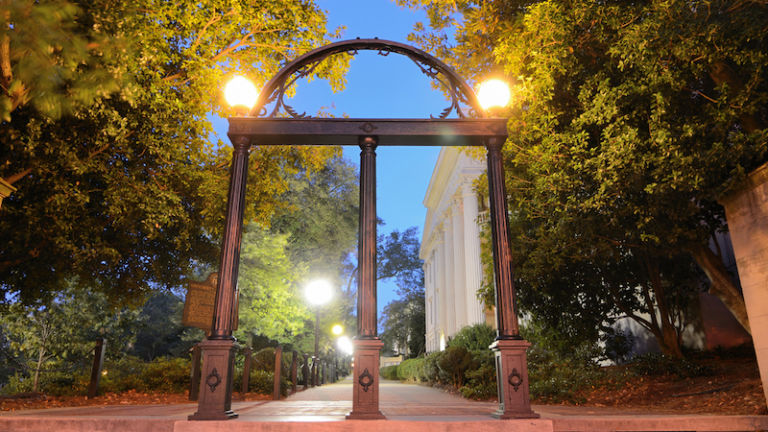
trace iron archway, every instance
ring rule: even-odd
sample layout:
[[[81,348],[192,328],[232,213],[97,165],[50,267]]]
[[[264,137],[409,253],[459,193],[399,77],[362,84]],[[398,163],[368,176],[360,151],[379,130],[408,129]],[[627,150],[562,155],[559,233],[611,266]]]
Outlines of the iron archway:
[[[254,108],[248,116],[230,118],[228,135],[234,147],[232,159],[228,200],[211,334],[201,345],[204,356],[198,411],[189,418],[195,420],[223,420],[238,416],[231,409],[234,340],[232,333],[241,236],[249,151],[251,146],[293,145],[359,145],[361,149],[360,172],[360,217],[358,253],[358,335],[355,341],[355,367],[353,379],[353,410],[346,418],[361,419],[379,419],[384,417],[379,410],[379,354],[383,344],[377,336],[376,315],[376,147],[397,145],[440,146],[484,146],[487,150],[488,176],[498,335],[492,347],[496,357],[499,409],[494,415],[500,418],[538,418],[530,407],[526,352],[529,344],[520,337],[516,313],[505,187],[501,149],[507,137],[506,118],[485,118],[473,91],[459,75],[438,59],[416,48],[396,42],[374,39],[356,39],[338,42],[313,50],[289,63],[265,85]],[[449,92],[451,103],[436,119],[362,119],[314,118],[298,113],[284,102],[285,91],[299,78],[308,75],[327,57],[344,52],[355,53],[360,50],[373,50],[385,56],[391,53],[406,55],[426,74],[442,83]],[[215,386],[205,385],[210,381],[225,384],[217,394]],[[472,119],[463,112],[462,104],[470,106]],[[269,114],[264,106],[273,102],[275,106]],[[446,118],[454,110],[459,118]],[[278,117],[281,109],[285,110],[286,117]]]
[[[450,95],[451,104],[443,110],[438,118],[445,119],[454,110],[459,118],[482,116],[483,111],[472,88],[448,65],[426,52],[414,47],[397,42],[377,39],[358,39],[339,41],[310,51],[290,62],[265,84],[254,107],[248,115],[255,117],[276,117],[282,108],[291,118],[309,118],[304,112],[300,114],[284,102],[285,91],[299,79],[309,76],[322,61],[334,55],[345,53],[355,55],[360,51],[376,51],[379,55],[384,56],[394,53],[406,56],[419,68],[422,73],[439,82]],[[468,105],[472,112],[465,114],[462,108],[462,103]],[[265,107],[275,101],[274,107],[270,112]]]

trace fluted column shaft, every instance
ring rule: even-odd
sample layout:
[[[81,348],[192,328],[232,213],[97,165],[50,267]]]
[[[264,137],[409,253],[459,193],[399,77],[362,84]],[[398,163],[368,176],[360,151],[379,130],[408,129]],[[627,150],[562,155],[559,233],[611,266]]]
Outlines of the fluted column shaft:
[[[511,253],[509,236],[508,217],[504,173],[501,151],[504,140],[497,138],[490,138],[486,140],[490,205],[490,214],[492,233],[493,261],[494,267],[496,291],[496,304],[498,327],[498,334],[497,339],[520,339],[515,298],[515,290],[513,278]]]
[[[376,208],[376,157],[375,150],[378,143],[374,137],[360,137],[361,154],[360,167],[360,199],[358,265],[359,270],[358,287],[358,337],[365,339],[377,337],[377,325],[376,321],[377,307],[376,284],[377,267],[376,262],[377,223]]]

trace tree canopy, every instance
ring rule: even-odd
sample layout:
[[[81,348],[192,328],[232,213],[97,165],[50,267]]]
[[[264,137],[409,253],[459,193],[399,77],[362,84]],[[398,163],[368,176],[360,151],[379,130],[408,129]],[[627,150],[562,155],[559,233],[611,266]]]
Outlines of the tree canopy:
[[[414,39],[446,59],[474,81],[499,73],[513,83],[513,105],[507,112],[510,137],[504,149],[520,299],[538,307],[567,303],[595,304],[600,313],[632,316],[655,334],[666,351],[679,355],[680,323],[677,312],[698,289],[697,276],[691,260],[709,277],[711,292],[719,296],[745,328],[749,329],[742,294],[709,244],[715,235],[728,229],[717,197],[766,159],[768,147],[768,27],[768,4],[761,1],[696,1],[606,2],[553,0],[543,1],[413,1],[399,3],[428,9],[431,29],[420,32]],[[444,29],[455,28],[455,41],[450,41]],[[638,311],[650,312],[650,319],[641,318]]]
[[[232,114],[218,96],[224,80],[237,72],[261,84],[271,77],[287,60],[330,41],[323,12],[310,0],[252,2],[211,0],[175,3],[154,0],[122,1],[9,0],[0,7],[0,176],[19,190],[4,201],[0,221],[0,291],[6,300],[9,293],[28,303],[54,295],[76,276],[78,283],[105,292],[112,302],[139,300],[151,288],[179,286],[192,264],[216,262],[218,238],[223,224],[231,149],[214,135],[208,116]],[[320,169],[338,148],[252,148],[250,159],[246,219],[266,224],[280,205],[292,174]],[[337,56],[314,71],[316,76],[327,77],[336,89],[341,85],[345,58]]]

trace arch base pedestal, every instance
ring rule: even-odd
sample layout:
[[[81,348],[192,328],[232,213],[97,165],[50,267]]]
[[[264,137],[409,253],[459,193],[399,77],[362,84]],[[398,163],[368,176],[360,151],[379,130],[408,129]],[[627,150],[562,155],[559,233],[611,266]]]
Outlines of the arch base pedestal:
[[[383,343],[378,337],[371,339],[360,339],[354,340],[355,351],[354,358],[353,389],[353,410],[345,417],[350,420],[374,420],[386,418],[379,409],[379,365],[380,353]]]

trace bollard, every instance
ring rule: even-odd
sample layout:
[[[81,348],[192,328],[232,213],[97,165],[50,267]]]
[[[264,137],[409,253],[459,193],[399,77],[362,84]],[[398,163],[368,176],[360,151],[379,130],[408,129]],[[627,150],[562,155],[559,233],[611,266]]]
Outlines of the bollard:
[[[296,350],[292,351],[292,355],[291,370],[290,369],[291,377],[291,392],[296,394],[297,388],[298,362],[297,360],[298,354]]]
[[[249,388],[249,381],[252,359],[252,349],[247,346],[244,350],[244,361],[242,383],[241,392],[241,396],[244,396],[248,392]]]
[[[201,375],[201,349],[198,342],[189,350],[192,354],[192,362],[190,375],[189,396],[189,401],[197,401],[199,395]]]
[[[106,339],[102,338],[96,341],[96,345],[94,351],[94,358],[90,383],[89,385],[87,398],[89,399],[97,396],[98,392],[99,383],[103,366],[106,347]]]
[[[282,352],[282,347],[278,346],[275,351],[275,358],[274,381],[273,396],[273,400],[280,400],[281,380]]]

